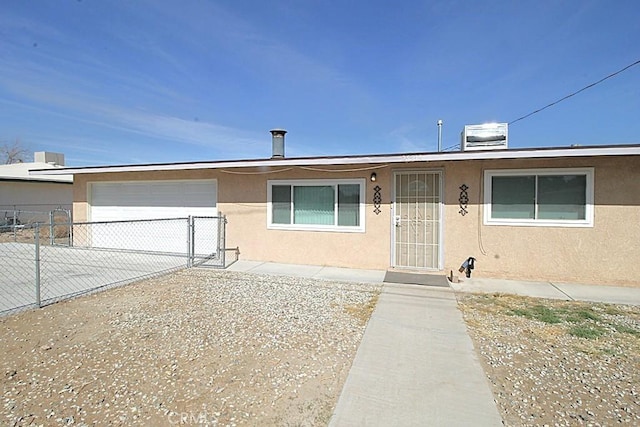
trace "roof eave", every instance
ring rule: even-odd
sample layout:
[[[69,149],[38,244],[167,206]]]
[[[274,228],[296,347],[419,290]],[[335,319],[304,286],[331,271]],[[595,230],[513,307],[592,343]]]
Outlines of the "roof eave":
[[[0,181],[9,182],[29,182],[40,183],[63,184],[73,184],[73,178],[65,179],[31,177],[32,176],[26,177],[18,177],[4,176],[0,176]],[[69,175],[68,173],[64,175]]]
[[[533,158],[605,156],[640,155],[640,145],[620,145],[618,146],[602,146],[559,148],[464,151],[432,153],[417,153],[343,156],[296,158],[240,160],[178,163],[101,166],[36,170],[31,170],[30,175],[58,175],[126,172],[164,171],[177,170],[240,168],[257,167],[318,166],[368,164],[425,162],[475,160],[510,159]]]

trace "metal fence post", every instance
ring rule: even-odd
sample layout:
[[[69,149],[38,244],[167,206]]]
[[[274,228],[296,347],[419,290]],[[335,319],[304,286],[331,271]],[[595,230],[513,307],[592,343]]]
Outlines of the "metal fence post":
[[[219,220],[219,233],[221,233],[221,237],[219,237],[221,256],[221,267],[224,268],[226,267],[226,228],[227,220],[225,215],[221,215],[221,217]]]
[[[67,210],[65,211],[67,218],[67,222],[69,227],[68,234],[68,246],[73,246],[73,225],[72,221],[71,210]]]
[[[40,260],[40,226],[38,222],[35,225],[35,283],[36,303],[39,308],[41,307],[41,293]]]
[[[16,229],[17,223],[17,213],[14,205],[12,224],[14,242],[17,242],[17,233]]]
[[[193,237],[194,239],[193,232],[193,217],[188,215],[187,222],[187,268],[191,268],[193,264]]]
[[[50,239],[50,245],[53,246],[55,242],[54,239],[54,211],[53,210],[49,212],[49,219]]]
[[[192,218],[191,216],[191,254],[192,266],[195,264],[196,260],[196,222],[197,217],[193,216]]]

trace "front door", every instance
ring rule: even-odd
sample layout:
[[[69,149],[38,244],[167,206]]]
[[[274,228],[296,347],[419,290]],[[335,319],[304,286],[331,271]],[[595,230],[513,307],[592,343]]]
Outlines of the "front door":
[[[395,188],[393,208],[394,214],[393,240],[392,245],[394,267],[421,269],[441,269],[440,241],[441,227],[441,201],[442,173],[438,171],[403,171],[394,173]]]

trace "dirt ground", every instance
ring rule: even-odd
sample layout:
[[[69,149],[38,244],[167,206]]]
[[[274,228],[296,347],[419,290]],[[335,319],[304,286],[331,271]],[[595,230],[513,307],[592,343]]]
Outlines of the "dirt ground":
[[[496,294],[492,295],[459,295],[459,304],[490,383],[505,425],[516,426],[640,425],[640,307],[536,299]]]
[[[83,297],[0,319],[0,345],[3,355],[0,365],[2,400],[0,407],[0,425],[197,425],[304,426],[327,425],[380,290],[374,285],[346,284],[291,278],[257,276],[210,270],[189,270]]]
[[[34,223],[17,226],[15,229],[11,227],[0,227],[0,243],[16,242],[19,243],[35,243],[35,225]],[[69,226],[66,224],[55,223],[53,232],[56,242],[62,244],[68,244],[69,240]],[[40,226],[39,236],[40,244],[46,245],[50,243],[50,238],[52,231],[50,225],[42,223]]]
[[[328,423],[380,291],[379,286],[192,269],[6,317],[0,319],[0,389],[2,393],[0,425],[18,426],[35,425],[101,425],[320,426]],[[512,296],[459,294],[458,301],[504,421],[507,426],[640,425],[640,307],[545,300]]]

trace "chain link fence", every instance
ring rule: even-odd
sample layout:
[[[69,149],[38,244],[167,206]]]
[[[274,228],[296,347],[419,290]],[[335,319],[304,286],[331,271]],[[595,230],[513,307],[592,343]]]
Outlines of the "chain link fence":
[[[21,239],[6,239],[0,242],[0,315],[31,307],[39,307],[79,295],[195,266],[220,268],[226,266],[225,232],[226,220],[225,216],[126,221],[73,223],[61,221],[62,217],[51,214],[50,222],[34,224],[21,228]],[[237,260],[238,250],[234,249],[236,256],[231,262]]]
[[[69,238],[69,233],[63,233],[57,237],[53,231],[53,227],[59,223],[71,223],[71,210],[61,207],[49,211],[38,211],[15,209],[6,209],[0,210],[0,243],[9,242],[33,242],[34,237],[33,230],[36,224],[48,224],[49,228],[47,238]],[[63,229],[57,228],[56,232],[61,233]]]

